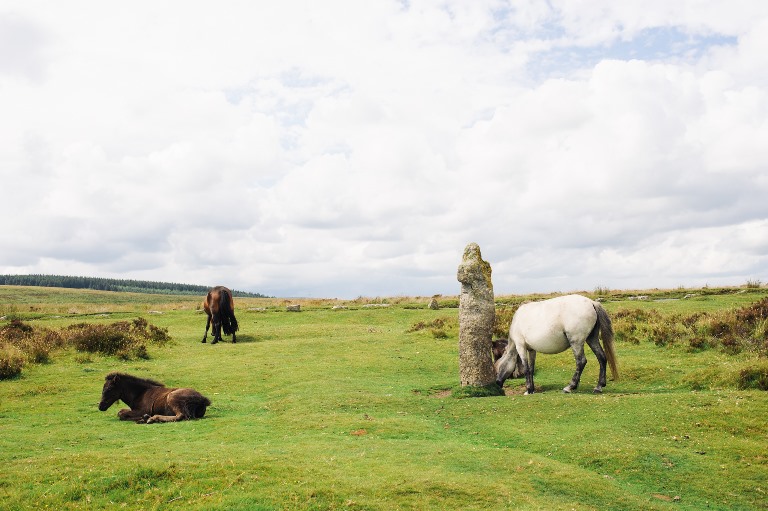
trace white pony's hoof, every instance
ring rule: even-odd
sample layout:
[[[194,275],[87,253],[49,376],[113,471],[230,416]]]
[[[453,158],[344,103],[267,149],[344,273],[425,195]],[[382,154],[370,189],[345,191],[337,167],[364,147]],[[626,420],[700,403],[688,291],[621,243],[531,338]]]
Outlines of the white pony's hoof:
[[[601,394],[602,392],[602,388],[600,387],[596,387],[595,389],[594,387],[593,393],[597,394]]]
[[[571,393],[572,391],[572,389],[568,386],[563,388],[563,393]]]
[[[529,395],[529,392],[527,391],[522,395]]]

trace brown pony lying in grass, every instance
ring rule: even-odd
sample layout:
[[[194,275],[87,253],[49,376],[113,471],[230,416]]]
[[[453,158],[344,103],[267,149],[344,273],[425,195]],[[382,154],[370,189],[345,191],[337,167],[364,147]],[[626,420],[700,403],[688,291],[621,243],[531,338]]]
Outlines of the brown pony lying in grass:
[[[211,403],[209,399],[193,389],[189,388],[167,388],[163,384],[153,380],[140,378],[123,373],[113,372],[106,376],[99,407],[99,411],[106,411],[116,400],[121,400],[128,405],[131,409],[121,409],[118,413],[119,420],[129,420],[139,423],[174,422],[186,419],[194,419],[203,417],[207,408]]]

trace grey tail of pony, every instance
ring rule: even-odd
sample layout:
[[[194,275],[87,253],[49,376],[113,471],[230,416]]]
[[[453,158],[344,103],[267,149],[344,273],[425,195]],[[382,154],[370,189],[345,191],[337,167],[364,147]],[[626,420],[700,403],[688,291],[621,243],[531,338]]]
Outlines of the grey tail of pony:
[[[614,346],[614,334],[611,320],[603,306],[599,302],[594,302],[594,307],[597,313],[598,323],[603,344],[603,348],[606,355],[607,361],[610,367],[613,380],[619,380],[619,374],[617,357]]]
[[[221,320],[221,324],[225,335],[231,335],[239,330],[239,326],[230,303],[232,299],[229,292],[224,291],[219,294],[219,312]]]

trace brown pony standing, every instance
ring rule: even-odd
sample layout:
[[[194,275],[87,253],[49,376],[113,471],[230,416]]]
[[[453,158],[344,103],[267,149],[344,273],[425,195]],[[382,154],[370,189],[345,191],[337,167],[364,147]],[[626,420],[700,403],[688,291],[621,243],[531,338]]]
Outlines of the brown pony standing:
[[[223,328],[224,335],[232,335],[232,342],[236,344],[236,332],[240,328],[234,314],[234,303],[232,293],[229,289],[223,286],[217,286],[210,290],[203,302],[203,308],[208,316],[202,343],[206,342],[208,331],[213,321],[213,339],[211,344],[214,344],[222,340],[221,333]]]
[[[174,422],[186,419],[194,419],[203,417],[207,408],[211,403],[209,399],[193,389],[189,388],[167,388],[163,384],[153,380],[140,378],[123,373],[113,372],[106,376],[99,407],[99,411],[106,411],[116,400],[121,400],[128,405],[131,409],[121,409],[118,413],[119,420],[129,420],[139,423]]]

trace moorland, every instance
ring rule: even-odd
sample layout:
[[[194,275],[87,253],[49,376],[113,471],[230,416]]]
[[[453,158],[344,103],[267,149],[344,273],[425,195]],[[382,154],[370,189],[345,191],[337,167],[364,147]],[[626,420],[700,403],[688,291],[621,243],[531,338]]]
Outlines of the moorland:
[[[621,376],[597,396],[591,390],[597,377],[597,363],[590,351],[580,390],[568,396],[559,391],[574,372],[571,353],[538,357],[536,383],[541,392],[524,397],[523,380],[508,380],[503,397],[464,398],[458,391],[458,298],[441,295],[437,311],[427,308],[428,297],[359,298],[352,300],[237,298],[238,343],[200,344],[205,323],[199,297],[0,285],[0,357],[21,359],[20,371],[0,381],[0,509],[164,509],[209,510],[345,509],[354,510],[431,509],[665,510],[694,509],[748,510],[768,508],[768,319],[768,289],[758,286],[720,288],[626,291],[596,290],[585,294],[601,300],[613,319]],[[213,401],[203,419],[165,424],[141,425],[117,420],[118,403],[104,413],[96,409],[106,373],[120,371],[199,390]],[[82,341],[119,323],[123,331],[150,332],[132,339],[144,348],[107,352]],[[498,335],[503,335],[516,305],[541,296],[497,296]],[[286,305],[301,304],[301,312],[287,312]]]

